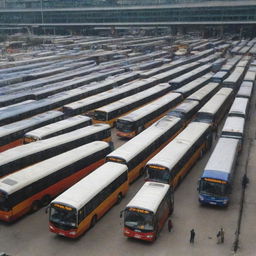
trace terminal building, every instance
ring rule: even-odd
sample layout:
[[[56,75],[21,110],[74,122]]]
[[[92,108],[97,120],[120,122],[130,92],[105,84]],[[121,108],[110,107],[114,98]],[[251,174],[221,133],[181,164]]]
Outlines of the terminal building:
[[[256,0],[223,0],[219,1],[209,0],[0,0],[0,26],[24,26],[38,28],[75,28],[106,27],[117,28],[121,26],[150,26],[157,27],[164,26],[170,28],[174,31],[186,30],[187,28],[216,27],[222,30],[235,30],[238,32],[242,29],[251,31],[252,32],[256,30]]]

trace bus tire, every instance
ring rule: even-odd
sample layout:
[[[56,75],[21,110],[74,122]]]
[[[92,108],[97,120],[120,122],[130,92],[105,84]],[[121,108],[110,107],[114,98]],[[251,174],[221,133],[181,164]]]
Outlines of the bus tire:
[[[40,201],[37,200],[33,202],[31,206],[31,211],[32,213],[37,211],[40,207],[41,206]]]
[[[46,195],[41,199],[41,203],[43,206],[47,206],[51,201],[51,196],[50,195]]]
[[[94,227],[97,221],[97,217],[98,216],[94,215],[91,221],[90,228]]]
[[[117,199],[116,204],[119,204],[122,200],[123,197],[121,191],[118,195]]]

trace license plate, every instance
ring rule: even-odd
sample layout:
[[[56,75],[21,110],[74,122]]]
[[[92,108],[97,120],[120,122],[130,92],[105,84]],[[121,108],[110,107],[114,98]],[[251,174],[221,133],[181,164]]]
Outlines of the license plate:
[[[215,202],[210,202],[210,204],[214,205],[218,204]]]
[[[66,235],[63,233],[58,233],[59,235],[64,236]]]
[[[141,235],[136,235],[133,237],[137,238],[141,238]]]

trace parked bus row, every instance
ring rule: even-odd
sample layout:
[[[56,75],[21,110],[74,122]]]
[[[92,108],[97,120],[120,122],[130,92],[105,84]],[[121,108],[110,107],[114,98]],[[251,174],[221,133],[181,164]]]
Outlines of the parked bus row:
[[[109,125],[105,124],[97,124],[78,129],[74,131],[50,138],[48,139],[36,141],[35,142],[19,146],[5,151],[0,154],[0,177],[7,175],[26,167],[62,153],[66,151],[96,140],[102,140],[111,143],[111,129]]]
[[[27,119],[16,122],[6,125],[0,127],[0,152],[2,152],[6,150],[22,144],[23,144],[23,138],[25,134],[25,133],[42,126],[62,120],[64,116],[62,112],[58,111],[50,111],[42,114],[37,115]]]
[[[231,107],[221,132],[221,136],[213,152],[210,157],[202,174],[198,185],[199,201],[202,205],[211,204],[209,205],[228,206],[230,199],[230,195],[232,191],[232,185],[239,153],[241,151],[245,135],[245,124],[248,117],[249,107],[249,102],[252,92],[253,87],[251,82],[243,82]]]

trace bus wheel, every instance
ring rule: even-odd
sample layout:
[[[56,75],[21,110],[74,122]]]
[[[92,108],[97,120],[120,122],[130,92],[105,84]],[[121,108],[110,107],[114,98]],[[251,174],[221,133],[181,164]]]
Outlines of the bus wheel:
[[[90,227],[92,227],[90,228],[94,227],[97,221],[97,217],[98,216],[94,215],[91,221]]]
[[[123,198],[122,193],[119,193],[117,199],[116,204],[119,204],[121,202],[122,198]]]
[[[41,202],[43,206],[47,206],[51,201],[51,199],[50,195],[45,195],[41,200]]]
[[[35,212],[39,209],[41,205],[40,206],[40,201],[36,200],[38,201],[34,201],[31,206],[31,212]]]

